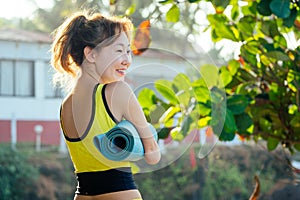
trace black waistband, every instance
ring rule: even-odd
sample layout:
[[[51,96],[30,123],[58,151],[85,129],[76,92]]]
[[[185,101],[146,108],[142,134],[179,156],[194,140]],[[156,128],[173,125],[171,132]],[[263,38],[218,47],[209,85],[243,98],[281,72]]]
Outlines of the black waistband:
[[[89,172],[77,173],[76,176],[78,182],[76,194],[83,195],[96,195],[108,193],[113,192],[122,191],[126,190],[137,189],[137,188],[134,182],[133,176],[131,170],[131,168],[127,168],[111,169],[111,170],[95,172]]]

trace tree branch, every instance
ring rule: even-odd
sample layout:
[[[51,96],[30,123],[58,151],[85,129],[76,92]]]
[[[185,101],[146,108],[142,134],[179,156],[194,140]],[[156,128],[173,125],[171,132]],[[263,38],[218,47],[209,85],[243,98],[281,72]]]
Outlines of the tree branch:
[[[300,144],[300,141],[299,140],[285,139],[280,136],[275,135],[266,133],[264,132],[258,131],[254,131],[256,132],[252,135],[257,136],[262,136],[264,137],[276,139],[280,141],[285,143],[296,144]]]

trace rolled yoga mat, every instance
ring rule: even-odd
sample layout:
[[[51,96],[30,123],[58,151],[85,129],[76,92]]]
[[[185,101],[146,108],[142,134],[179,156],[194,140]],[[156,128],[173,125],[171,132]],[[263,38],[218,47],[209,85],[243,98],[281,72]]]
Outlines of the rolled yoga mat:
[[[107,159],[115,161],[136,161],[142,159],[144,156],[144,150],[142,142],[137,130],[132,123],[126,120],[123,120],[114,127],[104,134],[100,134],[94,137],[94,144],[96,147]],[[148,123],[149,126],[154,136],[156,141],[158,137],[155,129],[152,125]]]

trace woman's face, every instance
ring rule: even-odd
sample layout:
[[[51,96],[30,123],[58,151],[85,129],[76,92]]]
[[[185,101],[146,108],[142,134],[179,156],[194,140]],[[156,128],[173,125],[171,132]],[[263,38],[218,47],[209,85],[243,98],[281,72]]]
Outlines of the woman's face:
[[[96,56],[96,70],[98,74],[100,77],[100,82],[103,83],[108,83],[123,80],[126,73],[126,71],[129,67],[132,61],[130,46],[130,44],[126,35],[125,32],[121,32],[120,36],[110,45],[100,48],[97,53]]]

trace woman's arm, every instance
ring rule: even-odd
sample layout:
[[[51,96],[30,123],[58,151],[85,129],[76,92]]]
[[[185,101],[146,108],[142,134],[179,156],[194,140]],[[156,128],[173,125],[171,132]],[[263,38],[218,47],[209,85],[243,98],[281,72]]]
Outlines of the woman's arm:
[[[155,164],[159,162],[161,156],[158,144],[155,140],[146,120],[145,116],[139,103],[134,93],[128,84],[122,81],[118,81],[107,85],[106,96],[107,100],[110,101],[108,104],[113,115],[119,120],[124,118],[132,123],[137,129],[142,140],[145,151],[145,159],[148,164]]]

